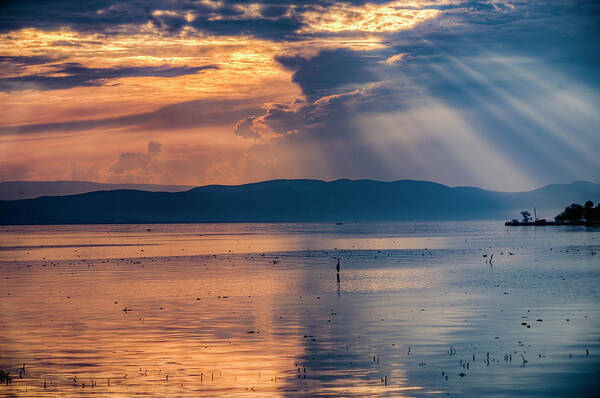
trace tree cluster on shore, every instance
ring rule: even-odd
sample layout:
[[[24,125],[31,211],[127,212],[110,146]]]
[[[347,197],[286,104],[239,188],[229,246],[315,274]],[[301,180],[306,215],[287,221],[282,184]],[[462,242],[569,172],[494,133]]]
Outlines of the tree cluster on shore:
[[[564,211],[555,217],[556,222],[580,222],[584,220],[589,223],[595,223],[600,222],[600,203],[594,207],[593,201],[587,201],[583,206],[579,204],[574,203],[566,207]]]

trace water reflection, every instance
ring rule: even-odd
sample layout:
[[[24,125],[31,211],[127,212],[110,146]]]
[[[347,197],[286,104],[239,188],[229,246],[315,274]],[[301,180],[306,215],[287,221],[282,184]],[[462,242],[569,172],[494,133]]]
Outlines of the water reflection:
[[[263,224],[267,232],[260,233],[247,224],[227,229],[231,225],[222,225],[223,230],[215,230],[212,224],[177,225],[167,224],[146,228],[145,226],[131,225],[131,230],[124,230],[122,226],[101,225],[91,226],[64,226],[65,231],[40,231],[35,227],[16,227],[20,234],[11,229],[0,230],[0,252],[4,260],[24,260],[109,259],[214,254],[271,252],[276,251],[327,250],[365,250],[442,248],[447,246],[447,237],[427,237],[394,235],[390,236],[375,236],[363,233],[339,234],[327,229],[301,233],[284,230],[269,231],[269,224]]]
[[[445,246],[436,249],[427,236],[418,237],[430,246],[411,249],[331,250],[337,239],[326,241],[326,250],[288,251],[287,241],[296,239],[277,230],[256,236],[254,245],[278,235],[271,247],[284,244],[284,251],[256,253],[158,257],[137,255],[126,259],[110,259],[114,247],[90,249],[89,256],[66,260],[18,261],[3,257],[0,285],[0,368],[12,372],[13,384],[0,387],[0,395],[39,396],[97,394],[160,396],[288,396],[419,396],[446,393],[475,396],[517,394],[546,396],[555,391],[570,391],[584,395],[597,386],[599,339],[598,272],[592,245],[576,245],[582,235],[554,235],[552,247],[521,239],[521,245],[510,246],[513,238],[500,233],[471,246],[462,235],[442,237]],[[125,229],[103,238],[100,231],[91,231],[78,241],[73,232],[41,231],[43,245],[84,244],[101,239],[113,244],[124,241],[147,243],[157,238]],[[233,247],[233,232],[222,226],[221,243],[210,248]],[[192,238],[186,245],[175,237],[173,245],[193,252],[202,243]],[[3,247],[34,239],[33,235],[15,234]],[[481,255],[484,251],[496,253],[493,273]],[[297,240],[298,247],[315,238],[310,236]],[[172,250],[163,235],[160,248]],[[358,239],[378,241],[379,237],[361,235]],[[383,240],[398,242],[399,236],[384,236]],[[336,258],[341,258],[340,278],[336,271]],[[20,379],[19,368],[25,363],[25,371]],[[599,239],[597,233],[584,239]]]

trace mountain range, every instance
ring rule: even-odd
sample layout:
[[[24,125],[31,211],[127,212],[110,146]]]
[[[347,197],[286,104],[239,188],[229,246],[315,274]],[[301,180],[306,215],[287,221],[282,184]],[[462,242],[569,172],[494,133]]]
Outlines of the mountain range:
[[[30,199],[42,196],[57,196],[72,195],[103,190],[135,190],[152,191],[173,192],[186,191],[194,187],[193,186],[175,185],[133,184],[112,184],[82,181],[9,181],[7,182],[0,182],[0,200],[9,200]]]
[[[388,182],[343,179],[329,182],[317,180],[274,180],[235,186],[213,185],[200,187],[178,192],[152,192],[148,189],[112,189],[102,185],[102,190],[66,196],[44,196],[32,199],[0,201],[0,224],[68,224],[115,223],[218,222],[265,222],[344,221],[505,219],[517,217],[520,210],[537,208],[538,216],[552,218],[560,210],[573,202],[582,203],[587,200],[600,201],[600,184],[581,181],[568,184],[555,184],[525,192],[500,192],[471,187],[450,187],[433,182],[406,180]]]

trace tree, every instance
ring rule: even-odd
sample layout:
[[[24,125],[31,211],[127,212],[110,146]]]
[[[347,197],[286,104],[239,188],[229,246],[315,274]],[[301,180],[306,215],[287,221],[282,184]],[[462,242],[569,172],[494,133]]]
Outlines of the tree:
[[[595,217],[594,218],[595,212],[594,205],[592,201],[589,200],[585,203],[584,208],[584,217],[586,221],[591,222]]]
[[[584,216],[585,210],[584,206],[574,203],[566,207],[564,211],[554,218],[555,220],[561,222],[561,221],[574,222],[581,221]]]

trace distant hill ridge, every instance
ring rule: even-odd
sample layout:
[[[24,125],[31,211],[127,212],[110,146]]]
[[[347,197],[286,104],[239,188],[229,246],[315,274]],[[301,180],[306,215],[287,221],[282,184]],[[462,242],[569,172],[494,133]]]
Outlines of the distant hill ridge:
[[[149,191],[177,192],[191,189],[193,186],[175,185],[135,184],[120,184],[102,183],[83,181],[75,181],[66,180],[62,181],[18,181],[0,182],[0,200],[9,200],[30,199],[42,196],[58,196],[71,195],[103,190],[110,190],[129,189]]]
[[[526,192],[499,192],[470,187],[451,187],[427,181],[405,180],[391,182],[343,179],[329,182],[317,180],[274,180],[235,186],[210,185],[179,192],[152,192],[141,190],[105,190],[65,196],[48,196],[32,199],[0,202],[0,224],[49,224],[191,222],[257,222],[427,220],[501,219],[516,217],[519,210],[537,208],[539,215],[550,218],[571,202],[600,201],[600,184],[581,181],[569,184],[554,184]]]

